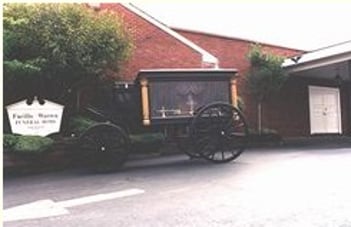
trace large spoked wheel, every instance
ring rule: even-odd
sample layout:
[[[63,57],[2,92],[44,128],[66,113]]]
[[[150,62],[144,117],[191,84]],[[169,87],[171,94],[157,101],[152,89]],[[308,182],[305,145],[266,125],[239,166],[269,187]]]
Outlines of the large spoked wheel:
[[[84,158],[83,162],[87,165],[87,167],[96,172],[110,172],[118,170],[125,162],[127,160],[130,143],[129,139],[122,129],[114,125],[106,123],[102,123],[91,127],[81,136],[80,141],[80,147]]]
[[[193,147],[194,151],[206,159],[216,163],[223,163],[231,161],[235,159],[244,151],[247,146],[248,138],[248,131],[247,124],[241,112],[236,108],[231,105],[224,103],[213,103],[205,107],[196,114],[192,121],[190,129],[190,137],[193,143]]]
[[[191,159],[198,159],[203,157],[198,153],[197,154],[193,148],[193,144],[191,140],[191,138],[187,137],[188,138],[183,138],[181,142],[180,140],[177,144],[179,149],[183,152]]]

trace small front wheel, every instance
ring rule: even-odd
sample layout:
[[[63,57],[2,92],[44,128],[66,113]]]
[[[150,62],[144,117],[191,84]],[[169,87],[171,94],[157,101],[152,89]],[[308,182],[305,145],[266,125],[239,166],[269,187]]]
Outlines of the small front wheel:
[[[192,140],[194,152],[199,154],[206,159],[216,163],[223,163],[231,161],[235,159],[246,149],[248,140],[248,129],[247,124],[241,112],[236,108],[229,104],[223,103],[213,103],[203,108],[196,114],[191,123],[190,132],[191,142]]]
[[[130,143],[128,137],[121,128],[112,124],[107,123],[103,123],[90,127],[80,138],[80,147],[84,158],[83,162],[91,169],[96,172],[109,172],[114,171],[120,168],[124,163],[127,159],[129,150]]]

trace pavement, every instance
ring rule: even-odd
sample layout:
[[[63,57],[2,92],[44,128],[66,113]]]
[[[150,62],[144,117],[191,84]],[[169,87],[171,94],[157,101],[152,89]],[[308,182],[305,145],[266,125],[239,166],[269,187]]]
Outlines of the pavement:
[[[201,160],[190,160],[184,155],[175,154],[144,159],[130,160],[120,172],[108,174],[94,174],[81,169],[76,169],[9,178],[4,178],[4,227],[21,227],[82,226],[86,227],[105,226],[132,226],[141,227],[174,226],[185,227],[189,226],[268,227],[351,227],[351,183],[350,179],[351,165],[351,147],[329,147],[317,146],[305,148],[271,148],[249,149],[233,162],[217,165]]]
[[[325,147],[351,147],[351,136],[344,136],[336,135],[334,136],[327,135],[323,136],[317,136],[303,137],[299,137],[287,138],[283,139],[280,145],[283,147],[316,147],[320,146]]]
[[[75,161],[77,160],[76,153],[69,150],[65,150],[65,145],[60,143],[56,151],[50,153],[46,156],[40,156],[35,159],[23,159],[15,157],[9,157],[4,154],[4,173],[5,177],[10,176],[8,177],[22,175],[38,174],[53,171],[61,171],[66,169],[75,168],[80,165]],[[351,136],[312,136],[310,137],[302,137],[286,138],[280,141],[270,142],[251,143],[248,148],[261,149],[279,149],[302,148],[334,148],[351,147]],[[141,152],[134,153],[129,156],[128,162],[132,160],[139,160],[150,159],[177,154],[182,154],[176,144],[166,144],[158,151],[145,153]]]

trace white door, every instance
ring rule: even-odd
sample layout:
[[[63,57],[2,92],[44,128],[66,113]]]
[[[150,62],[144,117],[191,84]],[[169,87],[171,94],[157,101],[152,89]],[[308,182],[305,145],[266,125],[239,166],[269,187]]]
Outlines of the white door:
[[[309,86],[309,91],[310,113],[310,122],[311,134],[326,133],[342,133],[341,124],[340,98],[340,93],[338,88],[321,87],[313,86]]]

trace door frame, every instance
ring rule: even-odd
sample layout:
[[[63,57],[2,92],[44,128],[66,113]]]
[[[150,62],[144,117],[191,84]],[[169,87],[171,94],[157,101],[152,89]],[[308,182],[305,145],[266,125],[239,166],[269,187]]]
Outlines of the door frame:
[[[342,134],[342,118],[341,105],[340,92],[340,88],[336,87],[330,87],[320,86],[310,85],[308,86],[309,104],[310,126],[310,133],[311,135],[318,134]],[[336,96],[337,94],[337,100],[336,98],[337,103],[336,104],[336,108],[338,120],[338,132],[333,133],[325,132],[314,132],[313,127],[312,129],[313,113],[313,108],[312,104],[311,95],[314,92],[322,92],[320,93],[327,92],[335,92]]]

